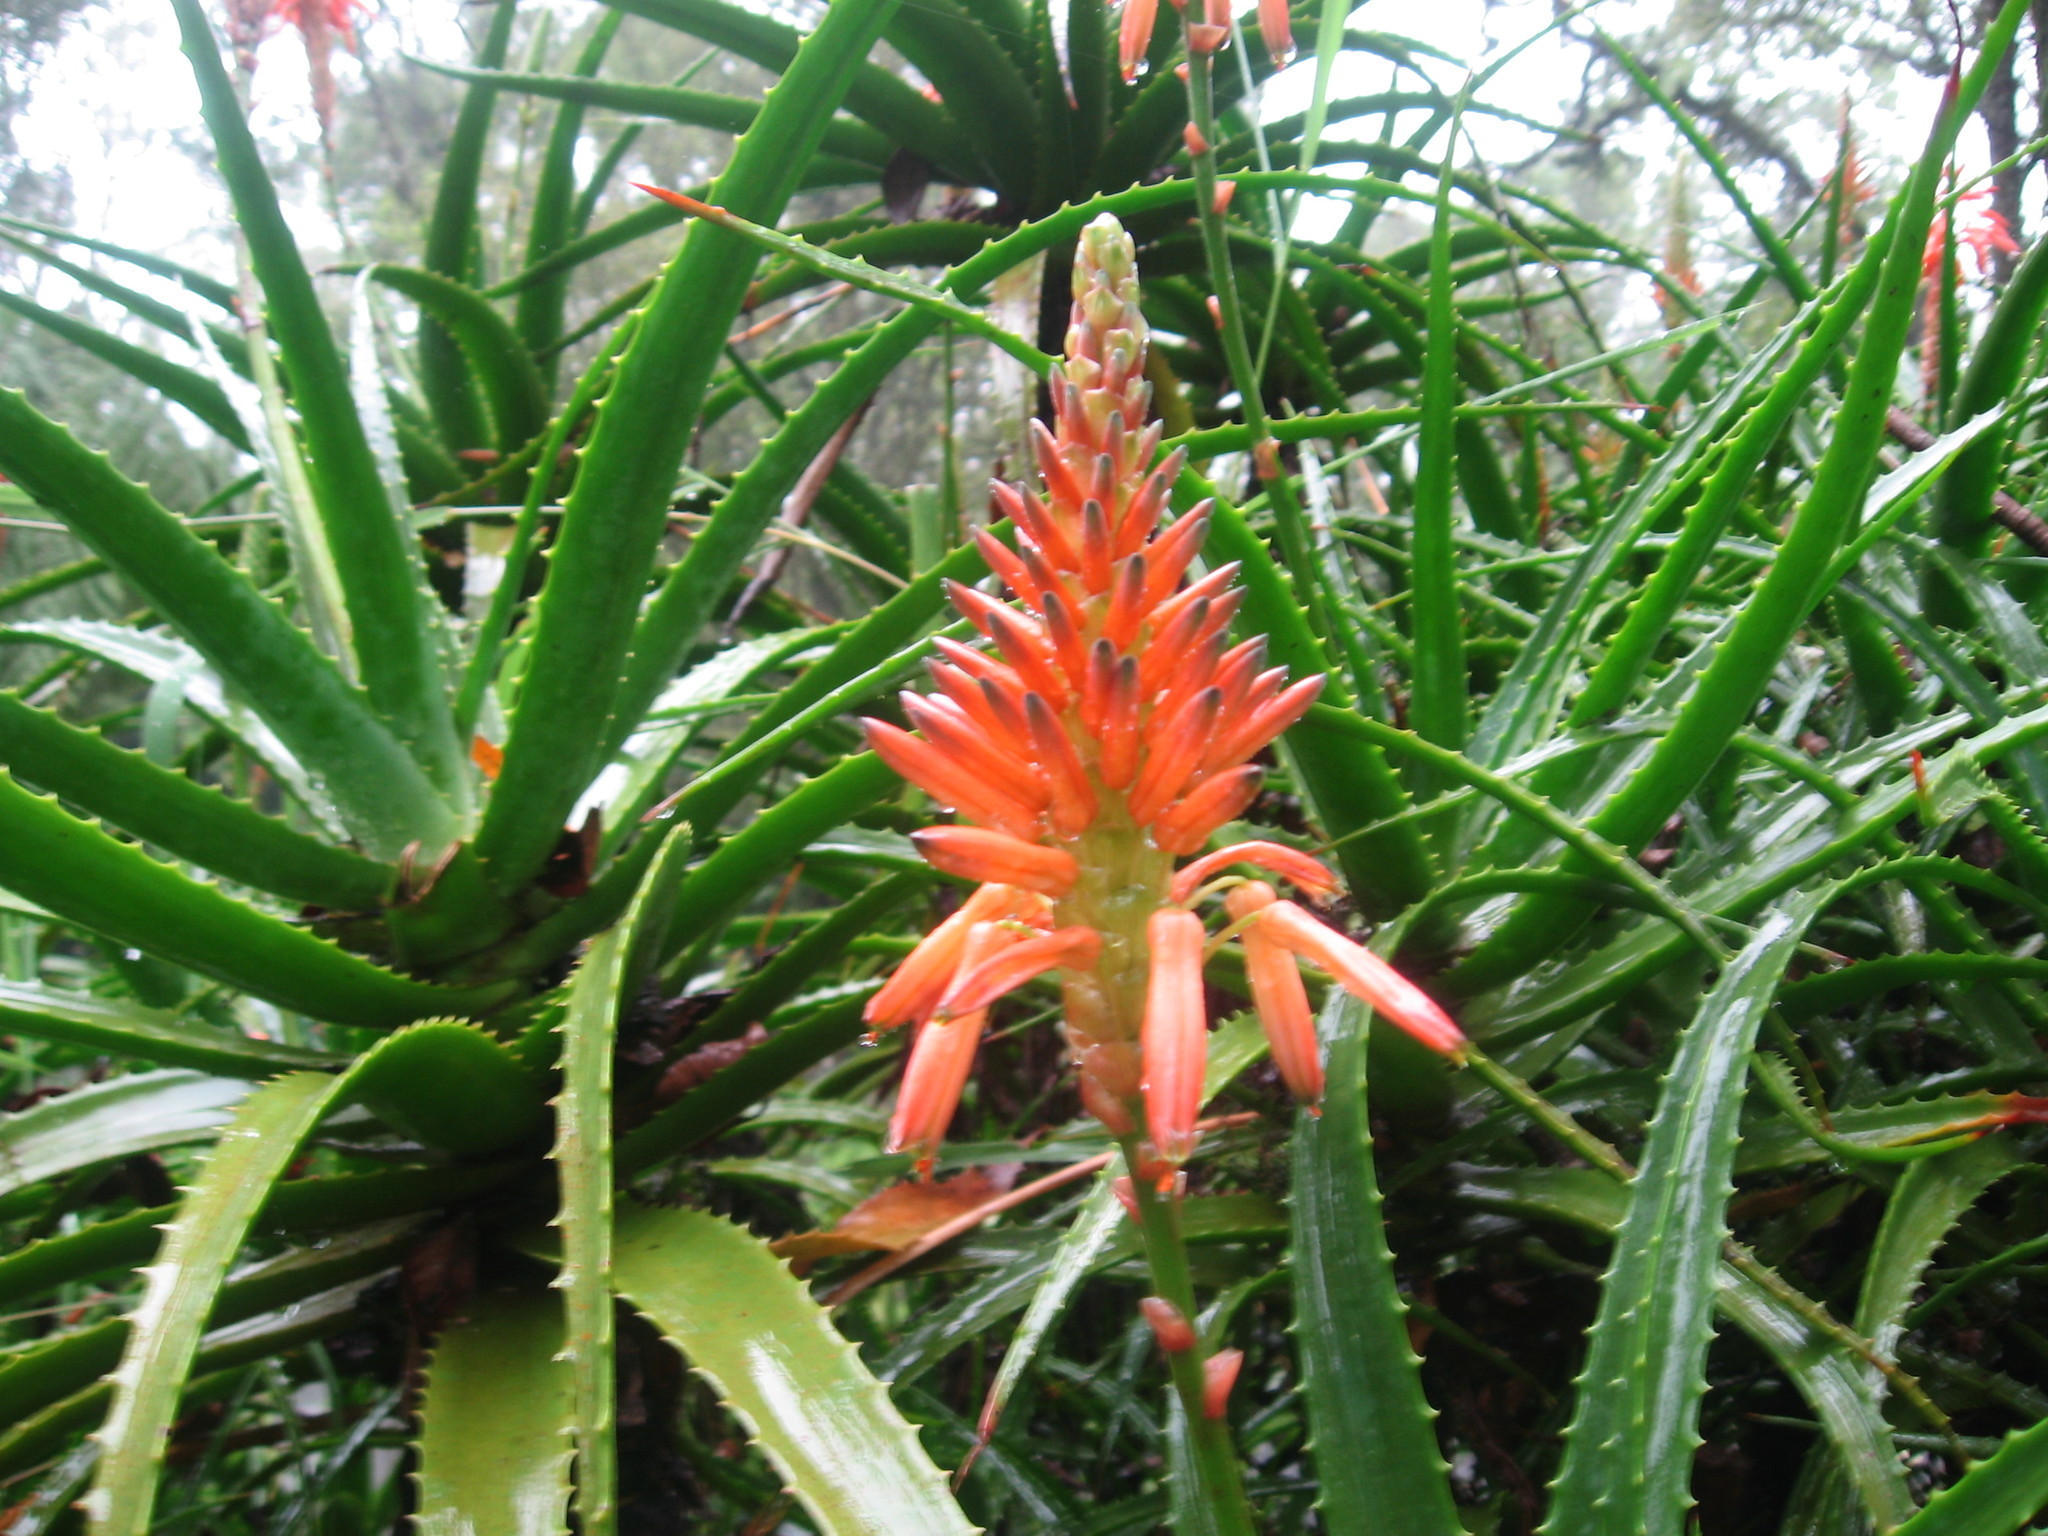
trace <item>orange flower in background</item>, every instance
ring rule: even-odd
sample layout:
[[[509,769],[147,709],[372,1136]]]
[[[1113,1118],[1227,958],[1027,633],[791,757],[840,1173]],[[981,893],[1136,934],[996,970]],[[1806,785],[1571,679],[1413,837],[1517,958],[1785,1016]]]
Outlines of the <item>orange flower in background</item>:
[[[1958,253],[1969,251],[1977,278],[1981,279],[1989,270],[1995,253],[2018,255],[2021,249],[2011,233],[2004,216],[1993,207],[1980,207],[1974,216],[1957,228],[1955,236]],[[1929,232],[1923,255],[1922,274],[1924,279],[1933,280],[1941,271],[1953,216],[1949,209],[1937,210]],[[1993,195],[1989,189],[1977,189],[1960,194],[1956,201],[1956,213],[1969,205],[1986,203]]]
[[[1194,1151],[1208,1036],[1202,968],[1210,941],[1199,906],[1227,892],[1230,933],[1244,944],[1255,1004],[1288,1087],[1311,1102],[1323,1086],[1312,1019],[1297,964],[1306,959],[1433,1049],[1456,1054],[1464,1037],[1436,1004],[1379,958],[1260,883],[1226,873],[1250,864],[1317,896],[1336,888],[1328,869],[1306,854],[1266,840],[1236,843],[1175,869],[1254,802],[1263,774],[1250,760],[1306,713],[1322,683],[1266,667],[1264,640],[1229,641],[1241,599],[1230,564],[1189,579],[1210,521],[1206,504],[1164,521],[1181,454],[1148,473],[1161,437],[1143,375],[1149,332],[1138,303],[1133,244],[1107,214],[1086,228],[1078,247],[1065,364],[1051,379],[1057,431],[1035,428],[1042,491],[995,484],[992,499],[1019,534],[1015,552],[984,532],[979,548],[1013,601],[955,584],[952,602],[984,637],[979,647],[940,640],[930,670],[937,692],[902,696],[911,732],[875,719],[864,722],[874,751],[958,818],[913,839],[934,867],[981,884],[960,911],[930,933],[867,1006],[871,1025],[917,1024],[890,1147],[915,1152],[926,1174],[965,1084],[989,1004],[1048,971],[1062,985],[1065,1034],[1087,1108],[1119,1137],[1143,1131],[1164,1179]]]

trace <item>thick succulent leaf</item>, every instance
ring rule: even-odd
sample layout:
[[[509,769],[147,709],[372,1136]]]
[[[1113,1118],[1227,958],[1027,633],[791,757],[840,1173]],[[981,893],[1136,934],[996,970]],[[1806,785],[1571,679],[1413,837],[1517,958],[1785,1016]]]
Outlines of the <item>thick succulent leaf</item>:
[[[54,618],[19,621],[0,632],[0,642],[55,645],[117,666],[154,685],[178,684],[184,702],[261,762],[323,830],[339,840],[350,836],[350,826],[320,781],[255,711],[230,694],[222,679],[199,652],[173,635],[92,619]]]
[[[85,1505],[94,1536],[147,1536],[166,1439],[182,1387],[223,1281],[268,1191],[296,1155],[299,1145],[341,1093],[346,1078],[299,1072],[276,1080],[250,1097],[216,1147],[168,1231],[159,1260],[145,1271],[145,1292],[132,1316],[128,1343],[113,1379],[114,1397],[100,1435],[103,1455]]]
[[[534,360],[508,321],[479,293],[454,279],[418,269],[381,263],[368,267],[365,275],[416,302],[455,342],[479,384],[490,415],[497,450],[509,455],[546,429],[548,413],[543,382]]]
[[[571,1445],[569,1434],[569,1372],[561,1358],[563,1323],[560,1305],[553,1296],[486,1293],[469,1305],[467,1317],[442,1332],[429,1363],[420,1411],[418,1505],[411,1518],[422,1536],[555,1536],[566,1531]]]
[[[614,1166],[613,1161],[612,1088],[616,1033],[621,1011],[647,965],[651,941],[665,929],[675,884],[691,850],[687,828],[678,828],[660,849],[620,923],[592,943],[572,983],[562,1022],[562,1088],[555,1102],[556,1136],[550,1155],[558,1172],[560,1200],[554,1225],[560,1230],[562,1262],[555,1284],[563,1293],[567,1331],[564,1353],[570,1368],[573,1440],[577,1464],[576,1506],[580,1530],[595,1536],[609,1536],[617,1521],[612,1272]]]
[[[863,49],[843,98],[846,109],[963,184],[980,184],[986,173],[946,108],[879,64],[865,60]],[[803,37],[795,27],[723,0],[614,0],[618,8],[674,28],[787,77]]]
[[[1867,1508],[1882,1527],[1894,1526],[1912,1512],[1913,1502],[1891,1438],[1892,1430],[1864,1381],[1865,1359],[1843,1345],[1843,1330],[1820,1327],[1818,1306],[1806,1310],[1723,1261],[1714,1276],[1714,1303],[1718,1310],[1768,1353],[1793,1382],[1849,1468]],[[1612,1234],[1623,1224],[1629,1191],[1602,1172],[1592,1169],[1494,1169],[1462,1181],[1459,1193],[1487,1207],[1561,1219],[1594,1234]]]
[[[0,772],[0,885],[91,931],[180,964],[287,1007],[334,1022],[386,1027],[418,1018],[470,1014],[504,1001],[518,989],[516,982],[463,989],[438,987],[402,978],[183,874],[22,788]]]
[[[1897,1528],[1895,1536],[2013,1536],[2048,1502],[2048,1419],[2009,1436],[1994,1456],[1971,1467],[1954,1485],[1934,1495],[1925,1508]]]
[[[1367,1011],[1340,988],[1332,987],[1320,1019],[1328,1082],[1320,1114],[1298,1112],[1291,1159],[1293,1329],[1300,1355],[1322,1521],[1332,1536],[1453,1536],[1461,1530],[1421,1381],[1384,1232],[1366,1117],[1365,1046]]]
[[[305,635],[225,560],[138,486],[13,392],[0,391],[0,469],[64,519],[84,542],[125,575],[265,721],[296,758],[373,855],[394,857],[414,839],[445,847],[457,828],[454,817],[405,748]],[[378,508],[385,504],[380,481],[373,488]]]
[[[446,1021],[430,1021],[407,1027],[384,1040],[358,1062],[352,1073],[352,1094],[394,1128],[414,1139],[467,1158],[497,1152],[536,1132],[546,1119],[542,1086],[501,1041],[476,1026]]]
[[[0,288],[0,309],[11,311],[74,344],[187,410],[234,446],[248,451],[250,443],[238,414],[217,384],[204,374],[66,314],[52,310]]]
[[[347,370],[260,155],[199,0],[173,0],[184,50],[192,67],[219,169],[227,185],[296,407],[325,534],[347,603],[354,649],[369,702],[432,785],[447,799],[442,813],[467,811],[471,780],[466,745],[456,742],[431,613],[433,604],[413,536],[390,512],[380,468],[355,408]],[[386,794],[417,817],[440,797],[392,793]],[[250,696],[275,717],[275,700],[253,691]],[[208,657],[227,671],[225,657]]]
[[[0,693],[0,761],[15,775],[156,846],[227,879],[301,902],[344,911],[372,910],[380,904],[396,878],[392,868],[306,836],[224,792],[158,766],[142,754],[119,748],[100,734],[72,727],[54,713],[30,707],[14,693]],[[221,695],[218,679],[209,672],[200,683],[209,703],[231,714],[241,713]],[[133,633],[107,625],[124,652],[137,649],[123,639]],[[181,673],[189,700],[193,674]]]
[[[473,1196],[504,1182],[517,1165],[499,1162],[459,1168],[399,1168],[368,1174],[294,1180],[278,1184],[257,1218],[256,1229],[275,1236],[321,1233],[432,1209]],[[177,1214],[175,1205],[146,1208],[23,1246],[0,1260],[0,1301],[15,1304],[65,1284],[145,1262],[156,1251],[161,1230]]]
[[[553,546],[549,578],[534,612],[532,649],[496,785],[476,846],[501,890],[523,886],[552,852],[565,818],[601,763],[605,729],[625,666],[638,604],[620,599],[644,584],[667,519],[674,478],[756,261],[754,248],[739,235],[700,224],[694,228],[647,303],[591,434]],[[804,166],[896,0],[840,0],[809,35],[713,188],[713,199],[744,216],[772,222],[780,216]]]
[[[972,1530],[910,1427],[825,1313],[762,1242],[732,1223],[699,1211],[646,1209],[627,1212],[618,1223],[615,1257],[617,1289],[654,1322],[745,1424],[826,1536],[970,1536]]]
[[[131,1057],[231,1078],[263,1078],[291,1069],[333,1067],[344,1064],[344,1057],[236,1034],[136,1004],[32,982],[0,981],[0,1029],[38,1039],[55,1040],[118,1056]],[[61,1105],[76,1095],[69,1095],[48,1102]],[[137,1080],[130,1077],[104,1087]]]
[[[0,223],[11,229],[42,236],[104,254],[180,284],[230,315],[235,312],[238,300],[234,288],[214,277],[154,253],[89,236],[68,229],[0,214]]]
[[[1721,1242],[1728,1233],[1724,1207],[1733,1186],[1732,1164],[1751,1044],[1790,958],[1827,892],[1795,899],[1760,923],[1755,937],[1725,968],[1682,1037],[1648,1139],[1605,1281],[1546,1529],[1561,1532],[1631,1532],[1638,1536],[1679,1536],[1691,1501],[1691,1467]]]
[[[161,1148],[210,1139],[228,1121],[251,1090],[247,1082],[185,1070],[166,1070],[125,1076],[58,1095],[0,1119],[0,1193],[7,1193],[70,1171]]]
[[[673,86],[502,70],[477,70],[420,60],[436,72],[506,91],[555,99],[574,105],[701,126],[733,134],[744,133],[761,111],[760,103],[721,93]],[[879,173],[896,149],[890,139],[859,121],[836,117],[826,128],[819,144],[823,151],[871,166]]]

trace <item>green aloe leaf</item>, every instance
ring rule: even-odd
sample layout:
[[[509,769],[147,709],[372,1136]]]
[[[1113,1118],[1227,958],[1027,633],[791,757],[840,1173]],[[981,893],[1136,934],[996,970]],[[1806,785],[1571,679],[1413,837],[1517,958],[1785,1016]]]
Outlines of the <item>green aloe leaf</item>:
[[[0,224],[10,229],[37,235],[104,254],[180,284],[230,315],[235,313],[238,298],[232,286],[196,269],[173,261],[158,254],[81,234],[76,231],[0,214]]]
[[[429,1145],[469,1158],[499,1151],[533,1134],[546,1120],[542,1087],[502,1042],[475,1026],[448,1021],[428,1021],[397,1031],[360,1059],[352,1073],[352,1094],[398,1131]]]
[[[322,830],[338,841],[350,837],[350,825],[322,784],[257,713],[231,694],[229,686],[198,650],[172,635],[99,620],[55,618],[20,621],[0,631],[0,640],[7,643],[52,644],[127,670],[156,688],[176,687],[184,704],[210,722],[262,764]]]
[[[1787,963],[1828,892],[1797,897],[1762,921],[1754,938],[1726,968],[1681,1038],[1616,1242],[1578,1387],[1578,1399],[1545,1529],[1556,1532],[1680,1536],[1689,1506],[1698,1403],[1705,1387],[1705,1358],[1737,1133],[1751,1044]]]
[[[221,58],[214,34],[198,0],[173,0],[185,53],[191,63],[219,169],[228,187],[297,409],[325,535],[346,599],[354,646],[368,700],[450,805],[465,809],[471,780],[465,745],[455,739],[418,551],[410,531],[391,515],[382,475],[354,405],[348,373]],[[414,797],[385,789],[391,801],[410,804]]]
[[[843,94],[846,109],[963,184],[978,184],[983,179],[979,161],[947,109],[886,68],[865,59],[865,50],[854,58],[854,73]],[[791,25],[722,0],[608,0],[620,9],[684,32],[788,78],[805,35]]]
[[[564,1353],[570,1367],[573,1436],[577,1465],[576,1505],[580,1528],[594,1536],[608,1536],[617,1523],[612,1284],[613,1186],[612,1078],[618,1017],[644,968],[649,939],[665,929],[674,886],[691,846],[687,828],[679,828],[661,848],[621,922],[592,943],[571,985],[563,1021],[562,1088],[555,1104],[556,1136],[551,1156],[559,1175],[560,1203],[554,1224],[561,1232],[561,1267],[555,1284],[564,1294],[567,1337]]]
[[[389,867],[293,831],[288,825],[221,791],[155,765],[145,755],[115,746],[101,735],[70,726],[53,713],[33,708],[12,693],[0,693],[0,760],[13,774],[146,841],[230,880],[301,902],[339,910],[372,910],[383,901],[396,876]]]
[[[1329,1076],[1320,1117],[1306,1109],[1298,1112],[1292,1152],[1292,1277],[1295,1301],[1293,1330],[1300,1354],[1322,1521],[1332,1536],[1454,1536],[1461,1530],[1412,1347],[1385,1236],[1366,1120],[1365,1047],[1366,1009],[1333,986],[1320,1018]]]
[[[948,1493],[943,1479],[883,1389],[781,1260],[744,1229],[703,1211],[646,1209],[627,1212],[619,1220],[614,1256],[619,1293],[654,1322],[743,1422],[826,1536],[969,1536],[973,1530]]]
[[[276,1185],[257,1218],[256,1229],[270,1235],[298,1235],[322,1233],[434,1209],[502,1184],[518,1165],[498,1162],[461,1168],[398,1168],[367,1174],[291,1180]],[[11,1304],[47,1293],[58,1286],[146,1262],[157,1249],[161,1231],[177,1213],[174,1205],[144,1208],[19,1248],[0,1260],[0,1298]]]
[[[570,1374],[561,1360],[563,1325],[560,1305],[553,1296],[487,1293],[470,1304],[467,1317],[442,1332],[428,1366],[420,1411],[418,1505],[412,1519],[423,1536],[553,1536],[566,1531],[571,1445],[568,1431]]]
[[[510,998],[517,983],[462,989],[437,987],[399,977],[173,869],[29,792],[0,772],[0,885],[93,932],[176,962],[287,1007],[336,1022],[386,1027],[418,1018],[476,1013]]]
[[[346,1058],[237,1034],[130,1003],[32,982],[0,981],[0,1028],[32,1038],[61,1041],[88,1049],[231,1078],[264,1078],[285,1070],[340,1066]]]
[[[84,542],[125,575],[274,731],[374,856],[395,858],[413,840],[444,848],[458,829],[454,815],[392,731],[298,629],[218,553],[106,460],[29,406],[20,393],[0,391],[0,470],[66,521]],[[380,479],[374,489],[378,508],[386,505]]]
[[[532,355],[512,325],[479,292],[452,278],[414,268],[378,262],[365,269],[367,277],[418,303],[423,313],[423,337],[430,326],[452,338],[471,374],[476,378],[490,418],[495,444],[500,453],[510,455],[544,431],[549,421],[545,387]]]
[[[1897,1528],[1895,1536],[2010,1536],[2025,1525],[2048,1500],[2048,1419],[2009,1436],[1994,1456],[1973,1466],[1954,1485],[1934,1495],[1925,1508]]]
[[[217,1146],[168,1231],[159,1261],[147,1271],[145,1293],[134,1312],[127,1347],[113,1378],[113,1401],[99,1435],[103,1453],[85,1505],[93,1536],[147,1536],[165,1444],[180,1394],[223,1280],[269,1190],[297,1153],[297,1148],[339,1096],[346,1078],[299,1072],[279,1079],[250,1096]]]
[[[70,342],[183,407],[233,445],[248,452],[250,444],[240,418],[220,387],[208,376],[68,315],[54,311],[0,288],[0,309],[8,310]]]
[[[478,195],[497,92],[486,84],[475,84],[465,93],[441,165],[433,208],[425,234],[423,257],[427,271],[476,287],[485,279],[474,265],[478,259]],[[453,451],[486,447],[485,424],[476,384],[456,339],[433,317],[421,326],[418,348],[419,370],[426,403],[446,448]],[[492,71],[504,65],[517,10],[516,0],[497,0],[476,57],[477,64]]]
[[[678,122],[740,135],[750,128],[762,109],[760,103],[725,94],[672,86],[500,70],[469,69],[420,60],[426,67],[442,74],[500,90],[555,99],[571,105]],[[859,121],[837,118],[828,125],[820,141],[821,150],[882,170],[896,148],[888,138]]]
[[[753,246],[727,230],[695,226],[649,300],[592,432],[554,544],[549,577],[535,611],[531,652],[499,777],[476,846],[495,882],[507,891],[525,884],[552,851],[565,818],[596,771],[633,633],[637,604],[620,598],[644,584],[666,522],[675,474],[756,262]],[[895,0],[841,0],[806,39],[753,127],[741,137],[711,196],[742,216],[772,222],[780,216],[802,170],[890,12]]]
[[[0,1193],[9,1193],[63,1173],[156,1149],[212,1139],[251,1091],[246,1082],[183,1069],[128,1075],[52,1097],[0,1120]]]

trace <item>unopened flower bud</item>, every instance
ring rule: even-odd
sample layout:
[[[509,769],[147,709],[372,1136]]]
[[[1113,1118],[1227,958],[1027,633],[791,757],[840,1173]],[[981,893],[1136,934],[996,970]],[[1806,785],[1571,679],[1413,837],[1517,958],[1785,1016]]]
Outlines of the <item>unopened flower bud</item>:
[[[1225,1417],[1229,1397],[1243,1362],[1243,1350],[1232,1348],[1217,1351],[1203,1362],[1204,1385],[1203,1400],[1203,1417],[1214,1420]]]
[[[1162,1350],[1169,1354],[1183,1353],[1194,1348],[1197,1341],[1194,1328],[1184,1313],[1170,1301],[1156,1296],[1148,1296],[1139,1301],[1140,1310],[1153,1332]]]

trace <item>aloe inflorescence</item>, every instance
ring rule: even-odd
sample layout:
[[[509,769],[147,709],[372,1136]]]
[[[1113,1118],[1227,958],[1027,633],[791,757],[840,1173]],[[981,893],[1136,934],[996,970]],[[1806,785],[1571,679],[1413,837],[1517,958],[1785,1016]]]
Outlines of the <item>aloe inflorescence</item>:
[[[1223,895],[1230,936],[1242,941],[1255,1002],[1283,1077],[1296,1096],[1314,1102],[1323,1088],[1313,1023],[1296,961],[1306,958],[1430,1047],[1456,1054],[1464,1036],[1436,1004],[1391,967],[1264,883],[1227,872],[1251,864],[1317,897],[1334,889],[1330,871],[1309,855],[1270,840],[1237,841],[1175,869],[1253,805],[1264,771],[1251,760],[1307,711],[1322,683],[1266,666],[1263,638],[1228,639],[1241,599],[1233,564],[1193,577],[1210,517],[1207,503],[1163,522],[1181,452],[1151,469],[1161,441],[1144,375],[1149,330],[1139,308],[1133,243],[1110,215],[1089,224],[1077,247],[1065,361],[1051,376],[1055,429],[1033,428],[1043,491],[995,483],[992,498],[1018,532],[1015,551],[985,529],[976,537],[1012,602],[955,583],[952,603],[985,638],[981,647],[940,639],[930,669],[936,692],[901,696],[915,735],[878,719],[865,722],[876,752],[958,818],[914,835],[927,861],[980,887],[908,957],[866,1009],[872,1026],[919,1026],[890,1134],[893,1149],[913,1151],[927,1172],[968,1077],[990,1003],[1039,975],[1058,973],[1066,1034],[1086,1107],[1117,1136],[1145,1135],[1145,1171],[1167,1181],[1195,1146],[1207,1034],[1201,970],[1211,942],[1200,908]]]

